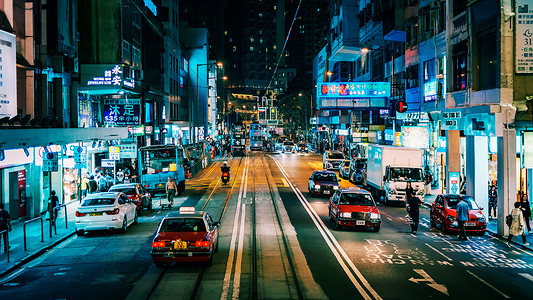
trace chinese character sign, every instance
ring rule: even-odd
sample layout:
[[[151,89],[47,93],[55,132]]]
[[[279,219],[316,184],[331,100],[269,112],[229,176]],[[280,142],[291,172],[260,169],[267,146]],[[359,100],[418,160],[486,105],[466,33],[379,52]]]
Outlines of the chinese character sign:
[[[104,120],[105,124],[117,126],[134,126],[140,124],[140,104],[104,104]]]
[[[515,18],[516,22],[516,60],[515,67],[517,73],[533,73],[533,0],[516,0],[516,14]]]
[[[352,98],[356,98],[381,97],[390,97],[390,82],[329,82],[327,83],[320,83],[317,89],[318,97]]]

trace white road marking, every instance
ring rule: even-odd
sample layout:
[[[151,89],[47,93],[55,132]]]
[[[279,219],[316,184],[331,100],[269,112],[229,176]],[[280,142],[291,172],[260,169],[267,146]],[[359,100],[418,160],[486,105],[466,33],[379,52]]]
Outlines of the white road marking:
[[[241,272],[242,267],[243,245],[244,241],[245,219],[245,205],[243,202],[242,206],[241,221],[239,237],[239,242],[236,262],[235,265],[234,279],[233,290],[233,294],[232,299],[239,299],[240,286]]]
[[[420,282],[428,282],[427,285],[432,288],[448,296],[449,296],[449,294],[445,285],[436,283],[434,279],[433,279],[422,269],[415,269],[413,270],[424,278],[416,279],[412,277],[408,280],[410,281],[418,284]]]
[[[389,217],[386,218],[390,221],[393,221],[393,219]]]
[[[221,297],[223,300],[227,299],[230,283],[231,278],[231,274],[233,267],[233,263],[235,252],[235,246],[237,234],[238,224],[239,224],[238,219],[239,221],[240,210],[238,209],[241,205],[243,191],[243,187],[244,181],[241,181],[241,184],[238,197],[236,213],[235,215],[231,241],[230,242],[230,247],[229,254],[227,262],[226,270],[223,283],[223,287]],[[243,170],[243,177],[244,177],[247,166]]]
[[[445,255],[441,252],[433,247],[427,243],[425,245],[432,249],[436,252],[438,253],[447,259],[447,260],[452,261],[453,261],[452,259]]]
[[[533,276],[531,274],[525,273],[519,273],[519,275],[520,275],[531,281],[533,281]]]
[[[347,255],[335,238],[323,222],[299,189],[294,187],[291,183],[289,183],[291,188],[296,195],[311,218],[335,257],[353,284],[357,289],[364,299],[373,299],[362,286],[363,285],[372,295],[376,299],[382,299],[375,291],[353,263],[351,259]],[[273,158],[284,177],[288,177],[288,175],[279,162],[274,157]],[[357,280],[354,275],[355,273],[362,285]]]
[[[509,299],[510,297],[497,289],[497,288],[492,285],[483,279],[473,273],[469,270],[466,270],[467,274],[468,273],[486,285],[491,288],[495,291],[497,292],[505,298]]]

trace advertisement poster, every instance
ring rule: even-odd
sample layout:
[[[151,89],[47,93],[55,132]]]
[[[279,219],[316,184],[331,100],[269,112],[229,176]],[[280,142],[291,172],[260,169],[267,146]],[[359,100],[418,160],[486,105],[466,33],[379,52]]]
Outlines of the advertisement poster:
[[[0,30],[0,118],[7,117],[14,117],[17,113],[17,100],[16,69],[16,36],[10,33]]]
[[[515,64],[517,73],[533,73],[533,0],[516,0],[516,14],[515,18],[516,22],[516,62]]]
[[[429,148],[429,131],[427,127],[423,126],[402,126],[402,145],[405,147],[418,148],[420,149]]]

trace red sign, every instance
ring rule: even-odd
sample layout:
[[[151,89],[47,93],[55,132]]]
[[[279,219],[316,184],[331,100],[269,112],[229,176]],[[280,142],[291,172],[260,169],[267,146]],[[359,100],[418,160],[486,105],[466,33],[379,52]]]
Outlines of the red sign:
[[[408,107],[407,103],[404,101],[397,101],[395,107],[396,111],[400,113],[405,113],[407,111]]]
[[[26,216],[26,186],[26,177],[25,170],[21,170],[19,171],[18,172],[18,188],[19,208],[19,213],[18,217],[22,217]]]

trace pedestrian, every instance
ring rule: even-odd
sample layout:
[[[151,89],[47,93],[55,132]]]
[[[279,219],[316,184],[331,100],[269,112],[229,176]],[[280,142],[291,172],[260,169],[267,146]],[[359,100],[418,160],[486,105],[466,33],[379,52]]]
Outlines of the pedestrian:
[[[10,222],[11,218],[9,214],[5,209],[4,211],[4,204],[0,202],[0,232],[6,230],[10,232],[12,229],[11,224]],[[4,247],[4,252],[8,251],[10,247],[8,247],[8,236],[6,232],[5,234],[1,234],[3,235]],[[0,238],[0,246],[1,248],[1,244],[2,238]]]
[[[497,193],[496,186],[492,185],[489,191],[489,204],[488,202],[489,208],[488,212],[489,216],[489,220],[491,218],[496,218],[497,204]]]
[[[530,245],[527,242],[525,234],[524,221],[524,219],[521,208],[521,203],[519,202],[515,202],[514,204],[514,208],[511,213],[512,219],[512,223],[510,227],[510,230],[506,245],[510,248],[510,242],[514,236],[518,235],[522,235],[522,240],[524,245]]]
[[[96,180],[94,179],[94,175],[91,175],[88,182],[88,186],[89,190],[88,192],[91,194],[96,192],[98,187]]]
[[[407,214],[405,217],[409,217],[409,213],[408,202],[409,199],[415,196],[415,194],[414,189],[413,189],[410,181],[408,181],[406,185],[406,198],[405,203]]]
[[[433,180],[431,173],[429,171],[429,167],[425,172],[425,194],[427,195],[431,194],[431,184]]]
[[[459,237],[457,237],[461,240],[468,240],[465,229],[465,222],[468,221],[469,217],[469,204],[466,203],[463,196],[460,196],[460,201],[458,204],[456,209],[458,226],[460,231],[459,233]]]
[[[118,183],[119,183],[123,182],[124,178],[124,171],[123,173],[122,169],[119,169],[116,174],[116,178]]]
[[[528,234],[531,234],[530,220],[531,218],[531,210],[530,203],[528,199],[528,195],[526,194],[524,194],[521,199],[520,204],[520,208],[521,208],[525,223],[528,230]]]
[[[406,206],[408,210],[409,215],[411,219],[411,224],[412,234],[417,234],[418,227],[419,221],[419,208],[422,204],[422,202],[418,197],[412,196],[411,197],[407,199],[407,204]]]
[[[82,198],[83,198],[87,195],[88,185],[88,181],[89,181],[85,173],[82,177],[80,185],[81,193]]]
[[[173,181],[171,177],[168,177],[168,182],[167,180],[166,187],[167,199],[170,205],[174,204],[173,203],[174,196],[177,195],[177,186],[175,182]]]
[[[103,192],[107,191],[107,180],[105,175],[104,177],[103,173],[98,180],[98,190],[99,192]]]
[[[55,190],[51,190],[50,194],[49,203],[49,215],[53,217],[52,218],[53,222],[55,222],[57,218],[57,210],[55,210],[55,208],[58,204],[59,203],[59,199],[56,195],[56,191]]]

